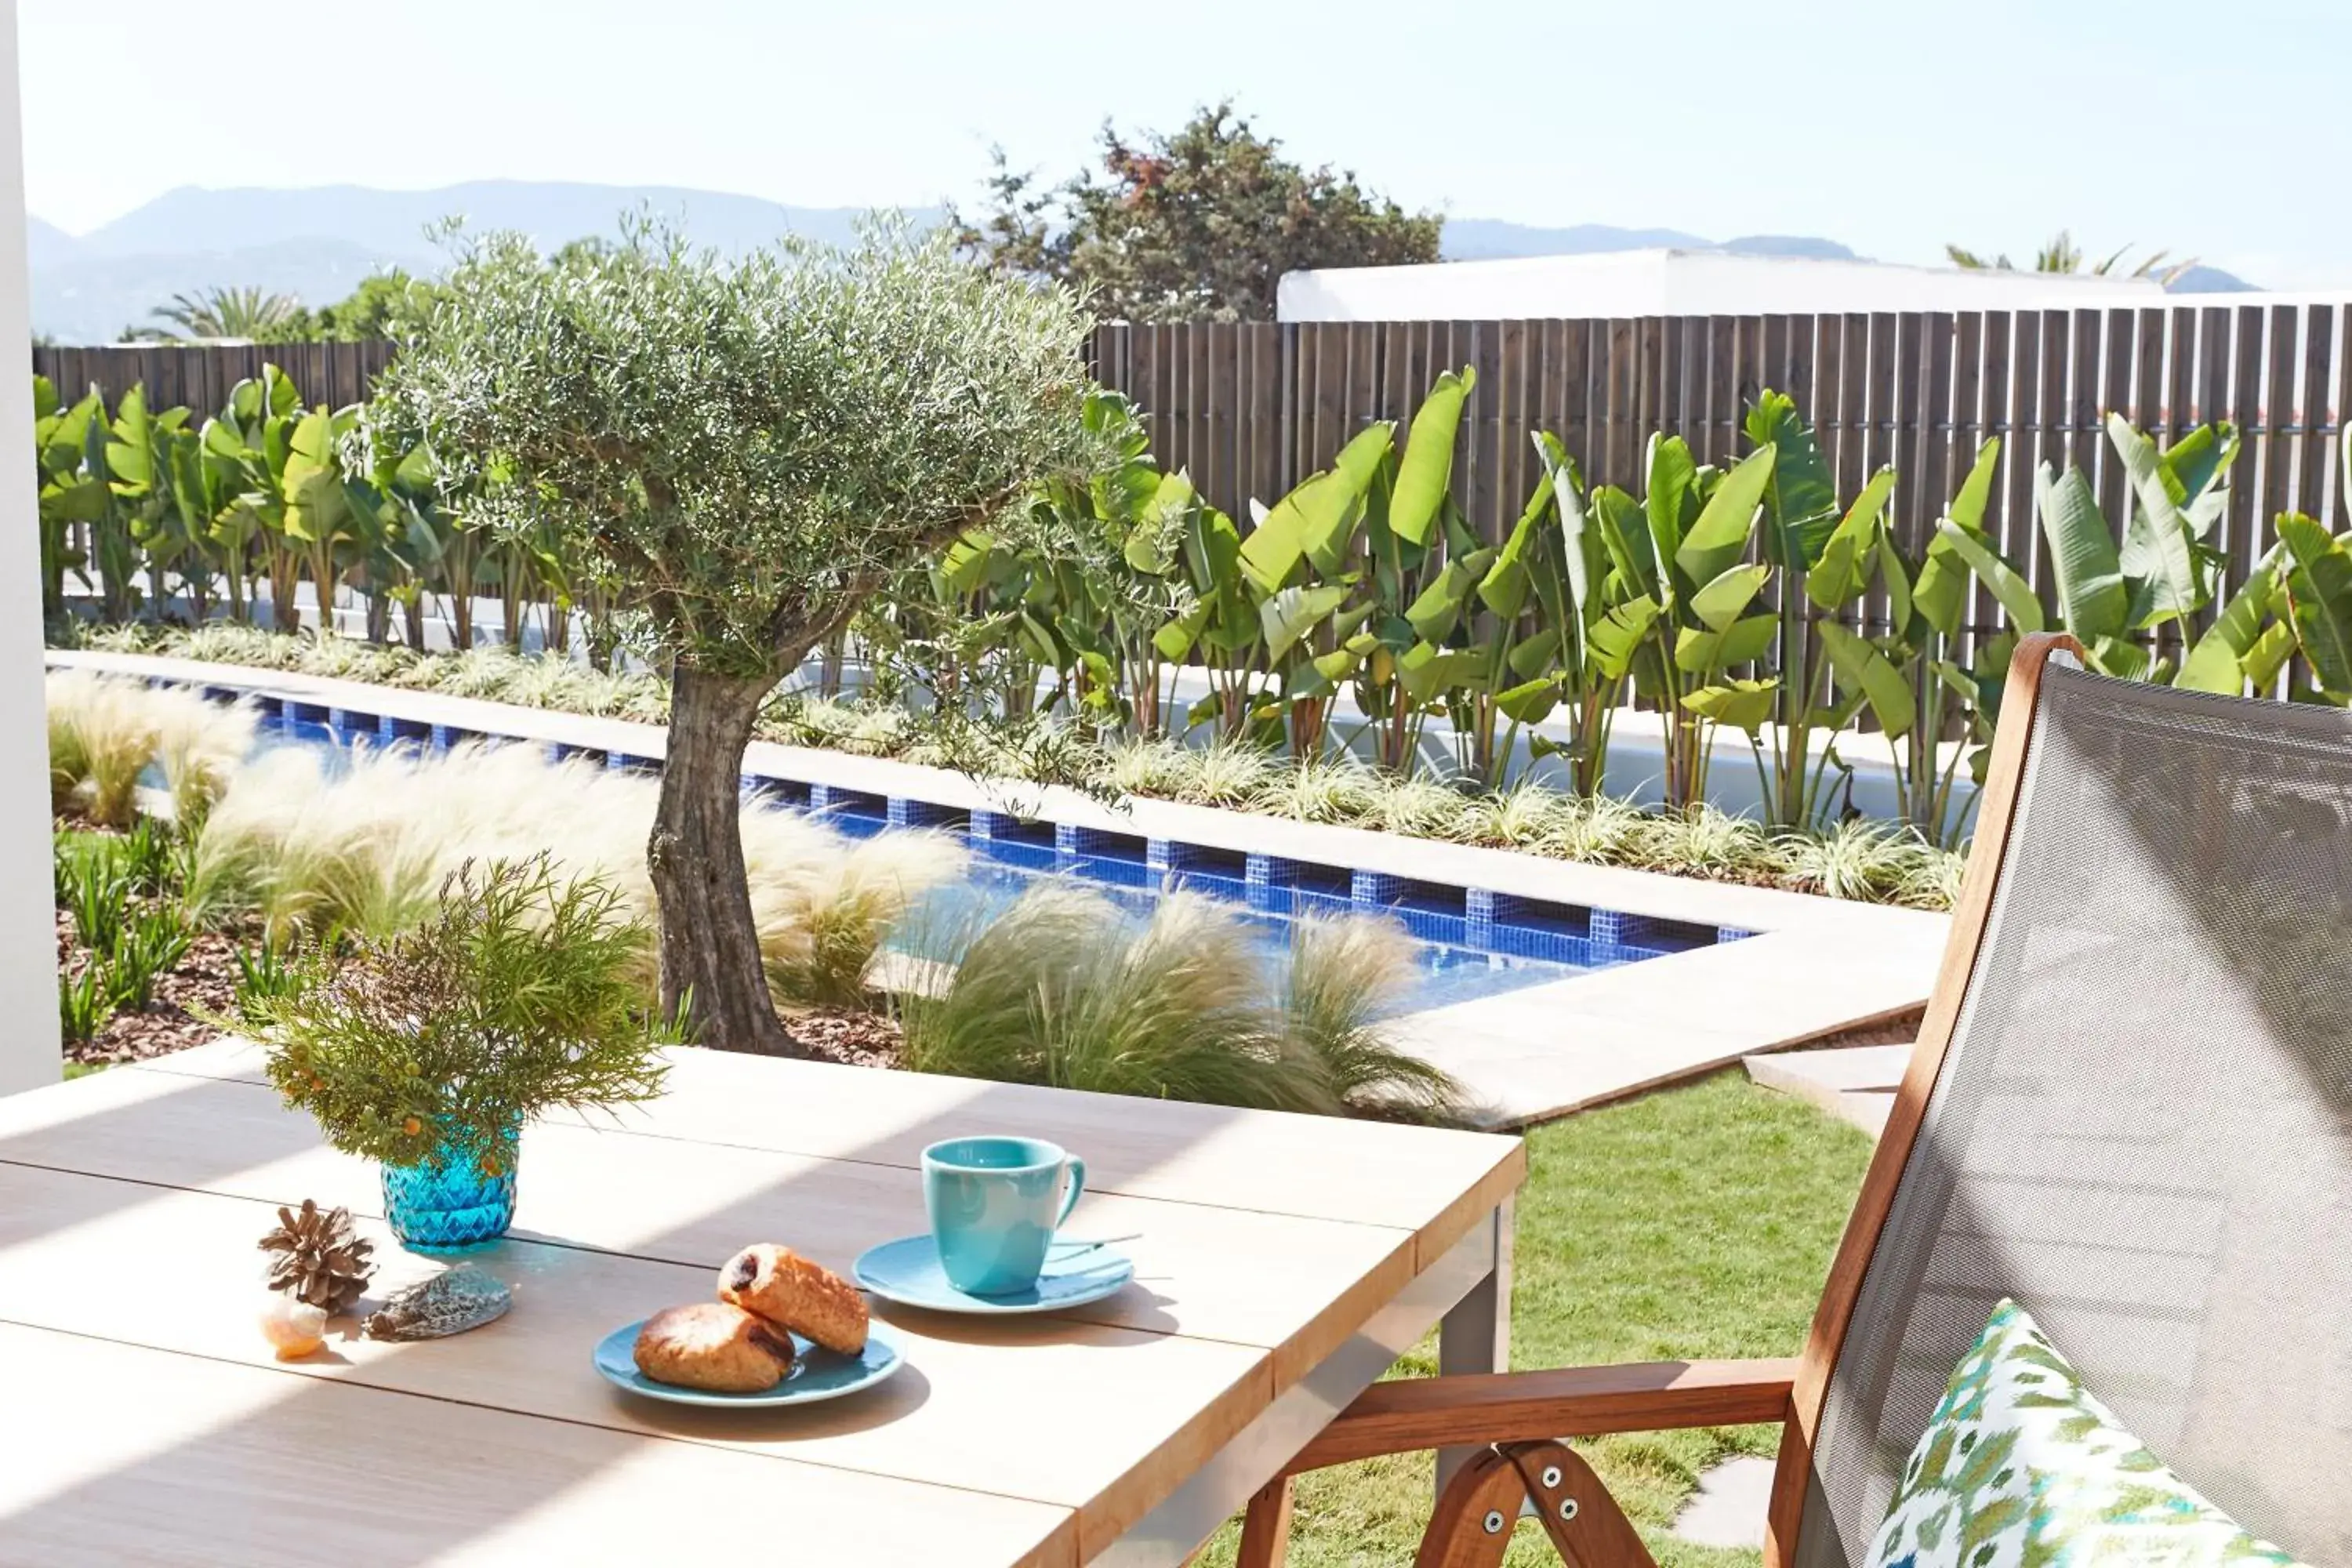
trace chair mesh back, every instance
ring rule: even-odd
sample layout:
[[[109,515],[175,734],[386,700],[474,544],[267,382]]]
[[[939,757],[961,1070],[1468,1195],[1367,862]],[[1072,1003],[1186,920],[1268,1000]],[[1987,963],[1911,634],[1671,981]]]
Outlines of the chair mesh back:
[[[2352,1562],[2352,717],[2329,710],[2179,693],[2054,668],[2047,671],[2004,867],[1955,1033],[1862,1287],[1822,1411],[1796,1559],[1798,1568],[1858,1564],[1950,1371],[2003,1295],[2021,1300],[2119,1418],[2165,1461],[2247,1528],[2312,1563]]]

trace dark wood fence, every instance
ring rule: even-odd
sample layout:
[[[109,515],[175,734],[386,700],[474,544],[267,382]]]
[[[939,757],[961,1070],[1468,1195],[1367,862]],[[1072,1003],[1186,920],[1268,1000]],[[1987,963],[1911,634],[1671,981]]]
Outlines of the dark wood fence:
[[[1440,371],[1466,364],[1477,372],[1454,473],[1457,498],[1482,533],[1496,539],[1514,521],[1537,478],[1531,432],[1557,433],[1592,479],[1637,489],[1644,444],[1653,429],[1681,434],[1706,460],[1737,456],[1744,411],[1767,385],[1790,394],[1820,433],[1847,497],[1882,463],[1898,468],[1897,516],[1907,530],[1927,528],[1989,435],[2004,438],[2001,469],[1988,525],[2039,585],[2048,584],[2047,553],[2032,512],[2035,463],[2082,466],[2119,525],[2128,499],[2101,421],[2113,409],[2168,439],[2212,418],[2235,421],[2245,439],[2219,543],[2240,572],[2270,546],[2273,516],[2291,509],[2346,525],[2336,432],[2352,395],[2351,306],[2315,304],[2131,310],[1315,324],[1104,326],[1089,352],[1096,374],[1143,405],[1159,461],[1188,468],[1207,497],[1247,526],[1249,500],[1273,500],[1374,419],[1406,420]],[[141,381],[156,405],[217,409],[232,384],[271,361],[289,370],[309,404],[358,401],[392,346],[373,343],[35,349],[34,364],[70,396],[95,384],[112,396]]]
[[[2033,519],[2033,468],[2040,460],[2086,468],[2109,515],[2121,524],[2128,496],[2102,422],[2115,409],[2167,441],[2203,421],[2230,418],[2245,439],[2219,543],[2241,571],[2270,546],[2275,514],[2293,509],[2345,526],[2336,441],[2352,388],[2351,307],[2315,304],[2130,310],[1423,322],[1102,327],[1093,342],[1096,374],[1144,406],[1160,461],[1187,468],[1206,496],[1246,524],[1248,499],[1271,500],[1330,459],[1344,441],[1373,419],[1406,419],[1438,373],[1467,363],[1477,372],[1454,473],[1457,498],[1483,535],[1497,539],[1515,521],[1538,476],[1530,433],[1554,431],[1593,479],[1640,489],[1639,468],[1652,430],[1681,434],[1705,461],[1742,453],[1741,418],[1762,387],[1788,392],[1818,430],[1847,498],[1883,463],[1898,468],[1897,517],[1908,531],[1928,528],[1990,435],[2004,441],[1990,528],[2040,585],[2049,583],[2047,552]]]
[[[306,405],[340,407],[364,398],[373,375],[390,362],[394,345],[387,342],[73,347],[37,345],[33,350],[33,372],[48,377],[69,402],[97,385],[110,405],[132,384],[143,384],[152,408],[184,405],[201,416],[217,412],[237,381],[259,375],[264,363],[276,363],[291,377]]]

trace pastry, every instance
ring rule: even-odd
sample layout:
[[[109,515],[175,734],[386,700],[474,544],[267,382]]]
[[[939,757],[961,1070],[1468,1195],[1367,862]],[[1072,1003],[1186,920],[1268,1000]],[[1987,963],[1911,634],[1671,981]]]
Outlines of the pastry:
[[[773,1244],[756,1244],[739,1252],[719,1271],[719,1298],[838,1353],[854,1356],[862,1352],[867,1339],[868,1310],[863,1296],[848,1281],[789,1248]]]
[[[634,1363],[645,1376],[662,1383],[715,1392],[758,1393],[773,1388],[791,1368],[794,1352],[790,1340],[756,1315],[719,1301],[673,1307],[656,1314],[643,1325],[634,1348]]]

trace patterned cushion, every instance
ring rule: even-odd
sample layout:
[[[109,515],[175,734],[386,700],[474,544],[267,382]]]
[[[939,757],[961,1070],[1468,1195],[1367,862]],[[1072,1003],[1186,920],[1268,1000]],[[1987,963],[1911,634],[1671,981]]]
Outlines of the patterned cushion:
[[[2209,1564],[2295,1564],[2286,1553],[2246,1533],[2165,1467],[2093,1396],[2021,1307],[2004,1300],[1954,1371],[1928,1426],[1910,1456],[1885,1521],[1873,1542],[1866,1568],[2063,1568],[2095,1564],[2126,1568],[2200,1568]]]

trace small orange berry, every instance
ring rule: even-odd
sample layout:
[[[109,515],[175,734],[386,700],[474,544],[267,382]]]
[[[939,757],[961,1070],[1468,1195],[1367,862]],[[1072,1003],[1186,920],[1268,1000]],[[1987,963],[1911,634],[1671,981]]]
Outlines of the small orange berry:
[[[420,1120],[412,1116],[403,1121],[403,1132],[410,1137],[421,1133],[422,1126]]]

